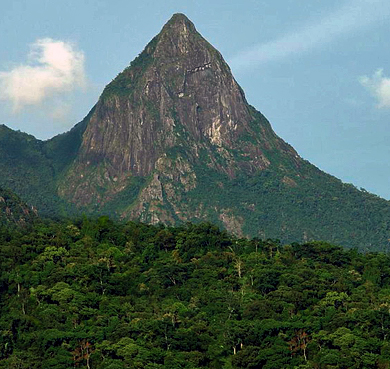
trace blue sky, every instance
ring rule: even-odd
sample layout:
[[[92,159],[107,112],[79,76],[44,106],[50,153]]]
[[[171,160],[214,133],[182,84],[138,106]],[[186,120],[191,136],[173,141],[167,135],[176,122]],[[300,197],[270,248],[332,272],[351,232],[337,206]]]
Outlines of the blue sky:
[[[103,88],[141,52],[145,45],[174,13],[183,12],[194,22],[199,32],[222,53],[247,96],[247,100],[268,118],[277,134],[294,146],[301,156],[327,172],[385,198],[390,199],[390,50],[388,43],[390,32],[390,2],[385,0],[312,0],[308,1],[288,0],[196,1],[66,0],[17,0],[4,4],[0,16],[0,89],[0,123],[44,139],[69,129],[84,117],[97,100]]]

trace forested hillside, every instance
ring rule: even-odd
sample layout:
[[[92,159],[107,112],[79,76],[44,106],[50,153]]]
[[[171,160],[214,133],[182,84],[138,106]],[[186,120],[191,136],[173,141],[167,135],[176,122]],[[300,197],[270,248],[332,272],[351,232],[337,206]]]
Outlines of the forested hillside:
[[[66,203],[58,197],[56,189],[56,179],[60,172],[67,164],[67,160],[71,160],[75,144],[77,144],[77,135],[82,127],[83,121],[65,135],[59,135],[52,139],[44,142],[30,135],[18,131],[14,131],[3,125],[0,125],[0,186],[5,189],[10,190],[30,205],[38,209],[41,215],[52,217],[58,217],[62,215],[72,213],[72,206]]]
[[[25,203],[16,195],[12,192],[4,189],[0,187],[0,226],[6,226],[10,227],[15,226],[23,226],[38,219],[38,214],[37,210],[33,206],[29,206]]]
[[[354,250],[347,251],[323,242],[283,245],[276,241],[255,239],[250,240],[236,238],[208,223],[171,228],[134,223],[119,224],[102,217],[95,220],[85,218],[72,222],[35,224],[28,230],[0,229],[0,368],[46,368],[55,369],[74,368],[107,369],[138,368],[268,368],[389,368],[390,358],[390,259],[388,255],[375,253],[361,254]]]

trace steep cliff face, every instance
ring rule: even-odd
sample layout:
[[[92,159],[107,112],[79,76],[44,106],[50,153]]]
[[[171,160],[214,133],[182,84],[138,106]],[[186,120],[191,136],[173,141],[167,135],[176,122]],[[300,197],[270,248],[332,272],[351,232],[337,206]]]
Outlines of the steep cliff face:
[[[101,209],[134,182],[134,178],[146,178],[144,187],[139,190],[138,198],[123,210],[122,217],[138,217],[143,220],[162,221],[186,220],[190,218],[181,205],[183,194],[196,188],[199,167],[206,166],[233,178],[241,171],[252,173],[268,168],[271,159],[266,154],[270,151],[283,152],[299,164],[300,160],[294,150],[275,135],[266,119],[247,103],[243,92],[233,77],[229,68],[218,51],[207,42],[196,30],[193,24],[183,14],[175,14],[138,57],[106,87],[86,128],[78,156],[59,187],[60,194],[70,201],[82,206],[90,206]]]

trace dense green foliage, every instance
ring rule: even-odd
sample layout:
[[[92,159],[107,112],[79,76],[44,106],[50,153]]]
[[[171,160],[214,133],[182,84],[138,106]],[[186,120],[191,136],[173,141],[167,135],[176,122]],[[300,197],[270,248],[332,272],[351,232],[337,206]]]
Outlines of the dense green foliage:
[[[18,195],[25,201],[38,208],[43,212],[50,214],[54,212],[53,202],[56,202],[55,195],[54,173],[50,159],[45,156],[43,147],[44,143],[30,135],[23,133],[14,131],[4,126],[0,126],[0,186],[4,188],[9,188]]]
[[[283,245],[276,241],[238,239],[208,223],[173,228],[133,223],[119,224],[102,217],[95,220],[85,218],[74,222],[42,223],[22,231],[0,229],[0,368],[89,368],[93,369],[150,368],[322,368],[390,368],[390,256],[378,253],[360,254],[353,250],[346,251],[323,242]]]
[[[297,240],[304,242],[317,239],[322,239],[349,248],[355,247],[363,251],[389,251],[390,233],[390,202],[345,183],[319,170],[308,162],[298,172],[279,171],[273,166],[254,175],[241,174],[233,179],[224,174],[209,170],[199,170],[197,176],[199,183],[198,188],[187,194],[189,206],[196,210],[201,198],[205,208],[213,209],[216,205],[220,208],[234,209],[234,214],[243,220],[243,234],[268,238],[279,238],[284,242],[293,242]],[[218,212],[210,212],[209,220],[222,226]]]
[[[93,113],[94,113],[96,105],[94,106],[83,120],[77,124],[68,132],[58,135],[43,143],[45,155],[51,160],[53,170],[56,175],[61,174],[64,169],[75,159],[82,142],[82,136]]]

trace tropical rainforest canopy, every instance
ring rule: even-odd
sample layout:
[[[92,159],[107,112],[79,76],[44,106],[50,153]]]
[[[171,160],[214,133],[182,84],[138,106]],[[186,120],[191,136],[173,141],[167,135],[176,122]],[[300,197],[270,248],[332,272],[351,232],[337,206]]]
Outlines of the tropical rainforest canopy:
[[[282,245],[277,240],[239,239],[208,223],[190,224],[177,227],[153,226],[140,223],[115,223],[105,216],[95,219],[82,218],[76,221],[48,222],[37,221],[34,225],[22,228],[2,227],[0,233],[0,368],[79,368],[102,369],[143,368],[268,368],[389,368],[390,358],[390,256],[379,253],[360,253],[321,242]]]

